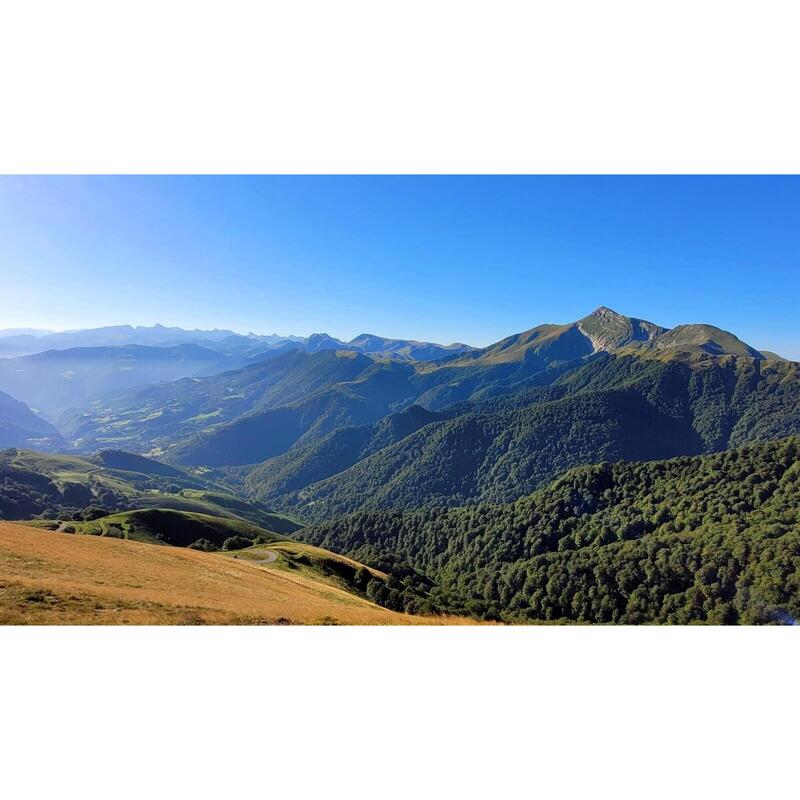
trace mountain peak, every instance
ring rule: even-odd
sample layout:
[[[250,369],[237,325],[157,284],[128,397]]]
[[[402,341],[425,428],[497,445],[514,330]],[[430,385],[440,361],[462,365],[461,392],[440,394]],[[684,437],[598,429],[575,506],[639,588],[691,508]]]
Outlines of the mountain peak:
[[[625,316],[605,306],[601,305],[592,313],[577,322],[577,326],[581,333],[589,339],[596,352],[611,351],[635,342],[647,342],[664,333],[667,329],[648,321]]]
[[[765,356],[730,332],[708,324],[684,324],[679,325],[667,332],[652,343],[652,347],[659,351],[672,351],[678,353],[701,355],[730,355],[751,357],[761,361]]]
[[[604,317],[608,317],[623,318],[625,316],[608,307],[603,305],[599,305],[589,316],[592,317],[597,316]]]

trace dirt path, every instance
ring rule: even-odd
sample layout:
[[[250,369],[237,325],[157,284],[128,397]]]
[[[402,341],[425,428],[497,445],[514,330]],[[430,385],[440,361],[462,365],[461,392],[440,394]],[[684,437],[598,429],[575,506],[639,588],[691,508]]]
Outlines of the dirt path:
[[[274,562],[277,560],[277,553],[272,551],[266,551],[263,558],[256,559],[252,558],[242,559],[236,559],[238,560],[255,565],[262,565]]]

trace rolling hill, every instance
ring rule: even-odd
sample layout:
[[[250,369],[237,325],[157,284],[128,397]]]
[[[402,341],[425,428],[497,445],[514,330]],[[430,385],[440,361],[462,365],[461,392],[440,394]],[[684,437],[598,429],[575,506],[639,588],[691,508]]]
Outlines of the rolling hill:
[[[37,516],[63,520],[81,520],[112,511],[130,511],[138,509],[163,509],[207,515],[235,521],[245,521],[279,534],[288,534],[300,528],[299,523],[256,502],[246,501],[199,477],[143,457],[118,451],[104,451],[94,456],[57,455],[17,449],[0,451],[0,518],[24,520]]]
[[[450,617],[425,617],[393,612],[341,587],[337,575],[316,569],[310,561],[294,563],[304,555],[299,551],[295,558],[276,552],[276,562],[262,564],[246,559],[105,537],[73,535],[37,529],[15,523],[0,522],[0,624],[447,624],[468,621]],[[375,571],[364,568],[363,573],[372,575]]]
[[[245,545],[244,539],[251,543],[282,540],[287,537],[244,520],[167,508],[149,508],[112,514],[92,520],[61,523],[56,529],[64,532],[86,535],[106,536],[156,544],[163,544],[209,551],[224,549],[236,549]]]

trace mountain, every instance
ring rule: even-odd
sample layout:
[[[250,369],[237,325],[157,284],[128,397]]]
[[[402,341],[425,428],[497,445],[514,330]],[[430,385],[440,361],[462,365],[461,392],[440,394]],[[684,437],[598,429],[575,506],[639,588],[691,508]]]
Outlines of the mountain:
[[[208,344],[217,343],[239,335],[227,330],[187,330],[177,327],[167,327],[157,324],[153,327],[124,325],[59,332],[41,332],[21,330],[9,335],[0,335],[0,354],[7,356],[30,355],[48,350],[61,349],[139,345],[161,347],[192,343]]]
[[[427,342],[412,340],[389,339],[371,334],[364,333],[347,342],[347,347],[372,355],[403,359],[413,361],[434,361],[452,355],[470,351],[476,349],[462,343],[453,343],[449,345],[443,345]]]
[[[450,406],[440,417],[378,450],[361,452],[363,431],[341,430],[332,439],[301,451],[291,448],[280,461],[269,462],[252,470],[244,484],[251,496],[264,499],[307,518],[321,520],[362,509],[463,504],[483,501],[506,502],[537,488],[572,466],[600,461],[656,459],[713,452],[744,443],[800,433],[800,364],[728,357],[692,363],[643,359],[630,355],[604,355],[562,375],[549,386],[486,400],[471,401]],[[342,457],[347,440],[360,459]],[[318,461],[332,466],[327,475],[319,473]],[[327,451],[341,449],[337,460]],[[290,463],[290,478],[283,475]],[[286,489],[276,490],[286,480]]]
[[[282,349],[298,349],[311,354],[329,350],[347,350],[359,352],[368,355],[407,361],[432,361],[445,357],[473,350],[469,345],[458,343],[446,345],[414,340],[392,339],[365,333],[358,336],[347,342],[341,340],[324,333],[314,333],[305,340],[297,338],[288,343],[284,343]]]
[[[229,362],[227,357],[213,350],[193,344],[183,344],[172,347],[151,347],[136,345],[113,347],[95,347],[52,350],[11,359],[0,359],[0,389],[22,400],[37,411],[54,418],[67,409],[87,402],[96,397],[145,384],[174,380],[180,377],[224,370]]]
[[[324,333],[314,333],[303,343],[303,350],[308,353],[316,353],[327,350],[347,349],[345,343]]]
[[[457,417],[478,413],[480,433],[468,455],[486,487],[502,429],[547,431],[548,421],[541,414],[554,413],[553,431],[569,422],[575,442],[585,436],[582,414],[605,407],[610,416],[591,448],[550,441],[539,459],[563,468],[615,453],[624,458],[661,458],[680,453],[694,454],[724,447],[734,426],[750,424],[758,437],[772,425],[746,398],[759,398],[772,409],[773,429],[793,433],[791,405],[797,372],[791,362],[770,361],[732,335],[708,326],[681,326],[672,330],[601,307],[573,324],[539,326],[480,350],[456,354],[434,361],[401,361],[340,348],[332,338],[319,334],[315,354],[296,348],[227,373],[147,387],[94,402],[91,407],[62,419],[59,426],[78,449],[96,449],[109,442],[184,465],[223,467],[258,463],[313,444],[341,427],[369,425],[416,404],[429,411],[447,411],[442,423],[459,439]],[[456,486],[453,480],[424,499],[411,492],[419,502],[467,502],[483,496],[487,488]],[[376,492],[350,474],[348,507],[366,493],[372,498],[395,496],[396,474]],[[536,468],[532,473],[516,471],[508,484],[518,493],[553,477],[553,469]],[[336,508],[293,477],[288,481],[304,494],[280,499],[300,509],[304,496],[315,509]],[[540,434],[507,442],[508,459],[540,439]],[[339,454],[330,463],[356,469],[351,448]],[[305,470],[296,451],[287,456],[296,466],[297,475],[321,475],[316,468]],[[249,482],[253,496],[272,496],[273,482],[266,479],[263,488]],[[593,401],[568,399],[580,392],[609,392]],[[422,448],[431,464],[443,457],[431,451],[436,438]],[[547,410],[521,412],[521,408],[553,401]],[[306,451],[310,460],[330,457],[313,449]],[[324,487],[324,497],[341,496],[342,492]],[[642,437],[634,452],[623,442]],[[502,411],[507,416],[490,422],[489,416]],[[361,434],[348,433],[353,447]],[[395,464],[411,457],[398,452]],[[785,386],[775,378],[785,373]]]
[[[56,449],[67,446],[61,435],[54,426],[37,416],[23,403],[0,391],[0,448],[9,447],[37,447],[43,449]]]
[[[769,622],[796,617],[800,524],[800,364],[754,348],[731,333],[705,323],[666,328],[601,307],[573,323],[540,325],[479,350],[363,335],[348,343],[320,333],[301,341],[224,333],[208,346],[190,342],[168,348],[137,345],[57,350],[0,361],[0,385],[28,390],[32,408],[77,406],[56,420],[70,447],[93,455],[51,455],[17,449],[0,452],[0,516],[107,538],[120,536],[204,548],[243,546],[259,536],[297,534],[309,543],[346,553],[360,564],[350,575],[354,594],[395,611],[465,614],[493,620],[603,622]],[[17,427],[38,420],[30,408],[12,400],[6,413]],[[282,567],[299,575],[313,556],[309,551]]]
[[[601,352],[614,352],[627,345],[638,342],[648,342],[666,333],[667,329],[650,322],[624,316],[602,305],[588,316],[569,324],[545,324],[506,338],[489,347],[467,353],[459,359],[451,361],[451,365],[464,364],[505,364],[517,362],[535,363],[542,368],[561,362],[569,362]]]
[[[305,541],[346,554],[373,566],[404,564],[429,584],[428,603],[437,610],[508,621],[564,621],[606,623],[782,623],[800,618],[800,443],[796,437],[739,448],[712,455],[663,461],[605,463],[574,469],[539,491],[508,504],[361,513],[303,529],[298,535]]]
[[[672,355],[700,356],[711,355],[715,356],[730,355],[742,356],[761,360],[765,358],[762,353],[738,339],[735,335],[711,325],[701,324],[688,324],[678,326],[662,333],[649,341],[646,345],[639,345],[643,350],[658,353],[666,353]]]
[[[203,378],[193,378],[146,387],[94,402],[79,412],[67,415],[58,424],[80,450],[94,450],[113,439],[128,450],[166,452],[178,444],[183,445],[195,434],[210,434],[221,425],[241,419],[245,426],[250,426],[249,417],[260,412],[309,401],[324,414],[341,402],[348,403],[355,390],[374,384],[379,394],[386,375],[391,382],[398,372],[413,374],[413,367],[395,363],[378,364],[367,356],[350,351],[326,350],[313,354],[292,350],[271,359],[257,362],[244,368]],[[319,390],[328,390],[328,405],[312,397]],[[248,463],[238,460],[230,463]]]
[[[4,339],[17,336],[31,336],[38,337],[54,333],[54,331],[48,329],[26,328],[7,328],[5,329],[0,329],[0,339]]]
[[[265,461],[248,472],[244,485],[252,496],[266,503],[269,498],[280,498],[342,472],[362,460],[382,449],[401,440],[434,421],[447,418],[444,412],[431,412],[415,404],[401,412],[388,415],[377,422],[368,425],[339,427],[322,438],[314,438],[310,442],[294,445],[280,455]]]
[[[308,337],[249,334],[243,335],[226,329],[203,330],[189,330],[157,324],[151,327],[123,325],[59,332],[26,328],[0,330],[0,358],[30,355],[50,350],[141,345],[153,347],[170,347],[183,344],[197,344],[227,355],[235,355],[253,360],[296,349],[313,354],[324,350],[347,349],[365,353],[409,360],[433,360],[448,355],[473,349],[466,345],[457,343],[446,346],[428,342],[392,339],[364,334],[346,343],[325,333],[315,333]]]
[[[225,424],[220,424],[172,446],[164,455],[167,460],[184,465],[203,465],[218,466],[256,463],[280,454],[296,443],[312,441],[340,427],[374,422],[388,414],[398,405],[403,406],[403,397],[414,390],[409,385],[409,378],[413,371],[404,365],[394,362],[380,363],[366,357],[345,351],[312,358],[320,368],[327,363],[334,366],[342,362],[358,371],[352,379],[328,384],[306,394],[303,399],[279,405],[274,398],[272,407],[265,407],[263,403],[256,409]],[[319,381],[320,369],[314,371],[314,378]]]

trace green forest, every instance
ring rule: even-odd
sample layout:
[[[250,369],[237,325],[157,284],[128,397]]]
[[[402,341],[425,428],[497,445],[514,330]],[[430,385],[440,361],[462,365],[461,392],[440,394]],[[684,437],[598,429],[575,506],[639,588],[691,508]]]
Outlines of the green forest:
[[[443,611],[512,622],[563,621],[609,623],[781,623],[800,617],[800,438],[794,437],[698,457],[681,457],[664,461],[603,463],[574,469],[543,489],[509,504],[360,513],[304,529],[295,535],[304,540],[402,575],[387,587],[375,587],[374,599],[392,608],[417,612]]]

